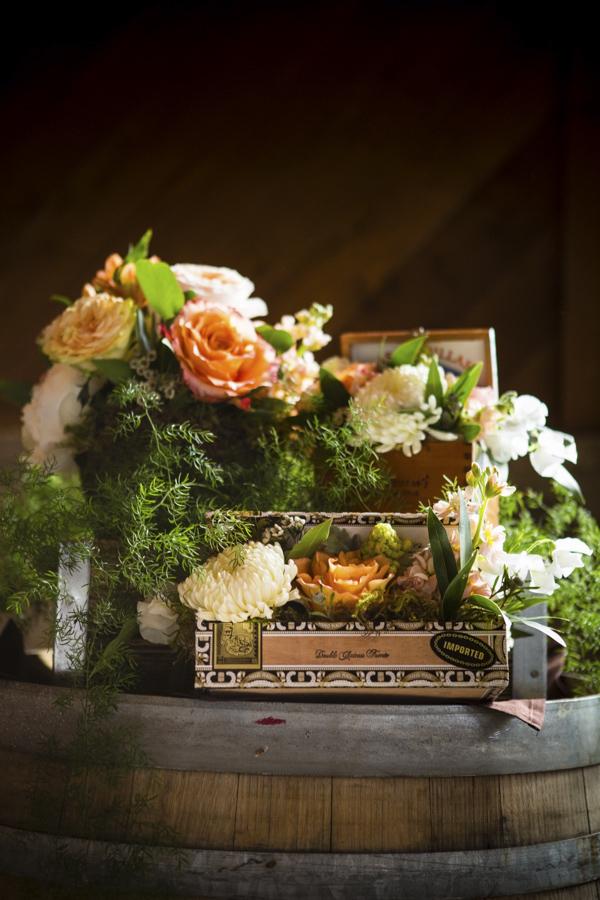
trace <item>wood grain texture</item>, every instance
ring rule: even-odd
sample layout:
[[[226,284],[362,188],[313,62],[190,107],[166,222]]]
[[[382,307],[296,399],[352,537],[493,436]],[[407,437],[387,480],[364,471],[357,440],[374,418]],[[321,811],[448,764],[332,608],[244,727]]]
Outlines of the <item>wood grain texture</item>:
[[[501,802],[500,783],[501,779],[493,776],[477,778],[451,778],[430,779],[431,803],[430,815],[432,826],[432,849],[442,851],[492,848],[496,847],[507,846],[502,826],[503,819]]]
[[[34,822],[41,830],[58,831],[65,798],[68,775],[67,766],[61,763],[52,763],[46,760],[39,764],[36,755],[0,749],[0,770],[2,774],[0,781],[0,823],[21,828],[30,828]],[[38,799],[32,807],[33,797],[32,791],[36,793]]]
[[[326,852],[330,850],[331,788],[331,778],[308,777],[299,779],[289,776],[240,775],[236,814],[234,849],[255,850],[309,851]]]
[[[503,776],[500,782],[500,790],[503,822],[504,846],[517,846],[560,840],[589,833],[589,823],[586,805],[584,770],[575,769],[562,772]]]
[[[424,852],[432,849],[432,826],[429,813],[431,803],[430,780],[421,778],[333,778],[331,852]]]
[[[150,803],[143,827],[133,829],[130,825],[129,840],[142,840],[149,843],[163,843],[165,838],[160,836],[160,826],[164,825],[173,830],[180,845],[185,847],[218,848],[233,849],[239,775],[231,774],[170,770],[149,770],[141,769],[136,772],[134,784],[134,793],[140,792],[154,798]]]
[[[588,809],[589,825],[590,832],[600,831],[600,765],[587,767],[583,770],[587,809]]]

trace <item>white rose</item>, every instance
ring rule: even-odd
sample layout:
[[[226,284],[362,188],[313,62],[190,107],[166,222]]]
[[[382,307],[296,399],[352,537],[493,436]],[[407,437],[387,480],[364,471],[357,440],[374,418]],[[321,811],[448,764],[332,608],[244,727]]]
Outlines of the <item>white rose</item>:
[[[153,598],[150,602],[139,601],[137,605],[139,630],[142,638],[152,643],[168,645],[170,637],[178,631],[179,627],[178,616],[166,603],[158,598]]]
[[[254,283],[234,270],[227,268],[193,264],[176,264],[171,268],[182,291],[194,291],[197,296],[211,300],[214,304],[233,308],[248,318],[254,318],[260,316],[268,315],[268,307],[262,299],[250,296],[254,290]]]
[[[33,389],[31,401],[22,409],[22,440],[24,448],[31,452],[31,461],[40,464],[53,457],[56,459],[56,468],[63,471],[74,471],[75,467],[71,450],[60,446],[65,440],[65,428],[76,424],[82,419],[82,406],[79,400],[79,395],[88,377],[85,373],[66,364],[57,363],[51,367]],[[90,394],[94,394],[101,382],[100,378],[92,378],[90,382]]]
[[[210,559],[200,570],[196,571],[177,587],[181,602],[195,610],[198,621],[206,620],[237,623],[252,618],[271,618],[274,609],[299,596],[297,589],[292,589],[292,581],[298,572],[294,561],[285,562],[280,544],[266,545],[256,542],[249,542],[240,547],[229,547]]]

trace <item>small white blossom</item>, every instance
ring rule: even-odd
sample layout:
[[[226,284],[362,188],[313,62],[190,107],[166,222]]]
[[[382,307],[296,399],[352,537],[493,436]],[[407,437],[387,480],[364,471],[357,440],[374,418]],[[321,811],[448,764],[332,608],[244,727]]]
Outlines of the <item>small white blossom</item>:
[[[295,341],[302,345],[302,352],[307,351],[316,352],[328,344],[331,340],[331,336],[324,333],[323,326],[331,317],[333,313],[332,305],[323,306],[319,304],[312,304],[309,310],[303,309],[297,312],[295,316],[284,315],[279,323],[275,325],[275,329],[282,329],[290,333]]]

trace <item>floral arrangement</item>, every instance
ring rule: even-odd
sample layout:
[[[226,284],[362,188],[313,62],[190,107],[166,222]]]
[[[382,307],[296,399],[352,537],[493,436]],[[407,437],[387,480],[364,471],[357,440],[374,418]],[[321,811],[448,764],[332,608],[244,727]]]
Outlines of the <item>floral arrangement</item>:
[[[482,466],[495,465],[506,479],[508,462],[528,453],[535,470],[578,493],[578,485],[563,463],[578,459],[573,437],[546,427],[547,408],[537,398],[509,393],[497,398],[490,387],[477,386],[482,364],[474,364],[459,376],[445,372],[429,349],[426,334],[405,342],[383,363],[357,363],[335,356],[318,365],[314,355],[331,341],[323,329],[332,314],[331,306],[315,304],[270,326],[261,319],[269,313],[264,301],[253,296],[254,283],[233,270],[205,265],[179,264],[171,266],[148,254],[151,231],[124,258],[114,253],[74,302],[54,296],[68,307],[43,330],[38,343],[51,365],[23,408],[23,442],[34,463],[54,459],[58,470],[74,470],[73,457],[99,436],[91,432],[89,411],[119,385],[129,382],[152,396],[155,403],[168,403],[170,419],[196,406],[192,420],[212,431],[228,422],[227,440],[244,440],[250,420],[263,435],[274,426],[295,440],[294,453],[310,456],[329,428],[328,443],[346,444],[345,464],[353,447],[360,443],[367,462],[386,473],[385,454],[399,449],[407,458],[420,452],[424,440],[454,441],[461,437],[474,444],[474,457]],[[232,414],[232,406],[249,414],[244,422]],[[76,430],[86,420],[88,435]],[[362,472],[364,485],[370,481],[366,471]],[[206,404],[213,406],[213,415],[206,413]],[[2,381],[5,392],[12,386]]]
[[[23,406],[23,443],[29,454],[18,474],[19,489],[7,476],[3,502],[6,537],[0,536],[0,586],[5,607],[13,612],[60,596],[61,585],[47,575],[65,544],[73,557],[92,559],[91,595],[123,598],[109,614],[125,628],[132,615],[148,640],[187,644],[195,618],[233,622],[289,615],[333,619],[391,617],[450,619],[458,617],[512,615],[528,604],[525,592],[551,591],[556,580],[581,563],[581,544],[546,543],[544,556],[527,548],[505,550],[503,531],[485,518],[488,500],[507,492],[505,469],[507,461],[528,453],[535,468],[576,491],[578,486],[563,464],[577,459],[573,438],[546,428],[546,407],[533,397],[508,394],[498,398],[477,385],[481,367],[476,363],[457,377],[444,371],[422,334],[397,347],[386,362],[356,363],[335,356],[319,364],[314,356],[331,341],[324,330],[333,308],[318,303],[269,325],[267,304],[253,295],[254,283],[232,269],[192,264],[169,265],[149,253],[150,231],[124,257],[113,253],[74,301],[54,296],[65,308],[41,333],[38,343],[50,366]],[[392,529],[379,526],[362,546],[332,546],[323,530],[305,539],[286,557],[274,536],[265,543],[234,510],[373,510],[393,493],[392,475],[385,463],[386,454],[398,449],[406,458],[420,452],[424,440],[454,441],[460,438],[475,444],[477,461],[463,495],[455,489],[429,513],[429,545],[409,551]],[[3,381],[4,392],[15,395],[16,386]]]
[[[328,546],[330,519],[310,530],[285,558],[280,544],[251,542],[219,552],[178,586],[179,602],[193,610],[198,621],[237,622],[278,618],[325,618],[331,621],[423,620],[440,621],[505,619],[510,625],[523,610],[555,592],[556,582],[583,565],[583,556],[592,552],[583,540],[571,537],[527,543],[517,542],[508,550],[505,529],[491,521],[486,514],[490,499],[511,495],[516,489],[501,481],[496,470],[473,465],[465,491],[448,489],[445,498],[428,510],[428,545],[413,550],[411,542],[401,539],[391,524],[377,523],[358,549],[339,550],[340,536],[336,535],[336,550]],[[528,619],[528,623],[565,644],[555,631]]]

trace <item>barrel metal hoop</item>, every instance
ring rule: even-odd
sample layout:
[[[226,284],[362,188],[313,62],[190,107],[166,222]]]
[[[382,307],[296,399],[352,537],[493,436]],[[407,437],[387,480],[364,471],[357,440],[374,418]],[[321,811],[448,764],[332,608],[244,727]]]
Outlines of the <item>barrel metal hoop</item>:
[[[126,845],[44,834],[0,826],[0,870],[15,875],[23,875],[69,883],[65,869],[59,866],[53,879],[51,866],[53,854],[81,854],[86,856],[85,884],[106,889],[159,889],[173,895],[240,898],[248,900],[334,900],[405,900],[475,900],[480,897],[517,896],[547,890],[557,890],[600,879],[600,832],[555,842],[499,849],[395,854],[254,852],[188,849],[183,864],[168,850],[144,846],[145,866],[128,876],[122,867],[119,876],[110,873],[110,859],[127,860],[127,852],[142,849],[137,845]]]

